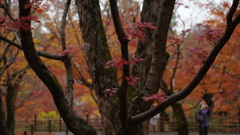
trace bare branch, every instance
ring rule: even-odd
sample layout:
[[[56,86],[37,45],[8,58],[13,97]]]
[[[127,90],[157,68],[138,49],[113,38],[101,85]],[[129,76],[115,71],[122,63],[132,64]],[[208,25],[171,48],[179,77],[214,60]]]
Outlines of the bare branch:
[[[214,65],[211,66],[214,68],[220,70],[223,72],[236,79],[239,79],[240,81],[240,77],[232,74],[223,69],[220,68]]]
[[[177,55],[175,65],[174,66],[172,75],[170,85],[170,91],[173,91],[174,84],[175,74],[176,74],[179,61],[180,53],[180,45],[177,45],[176,54]]]
[[[233,21],[232,24],[233,25],[237,25],[239,23],[240,19],[240,12]]]
[[[37,51],[37,55],[38,54],[41,56],[51,59],[57,60],[61,60],[62,61],[63,60],[63,56],[57,55],[58,54],[53,54],[41,51]],[[13,41],[6,38],[1,35],[0,34],[0,39],[16,47],[17,47],[17,48],[22,50],[22,46],[18,44]]]
[[[230,9],[227,16],[227,26],[231,25],[233,16],[238,6],[239,0],[234,0]]]
[[[1,77],[6,70],[8,68],[14,63],[19,52],[19,49],[18,49],[15,55],[11,58],[10,59],[7,63],[6,61],[6,64],[1,68],[0,73],[0,75]],[[7,54],[6,53],[8,50],[9,46],[7,46],[6,51],[3,53]]]
[[[73,87],[74,83],[72,67],[71,59],[69,54],[67,52],[65,56],[64,65],[66,70],[67,76],[67,81],[66,92],[66,96],[71,106],[73,105]],[[65,7],[64,12],[62,18],[62,22],[60,30],[60,36],[61,40],[62,48],[63,51],[67,49],[66,42],[65,32],[66,20],[70,5],[71,1],[72,0],[67,0],[66,4],[65,2]]]
[[[4,9],[5,12],[9,17],[12,21],[16,21],[11,15],[6,7],[1,3],[0,4],[0,8]]]
[[[4,51],[0,58],[0,62],[4,59],[8,50],[10,46],[9,44],[4,50]]]
[[[129,40],[125,37],[127,37],[123,29],[120,18],[116,0],[110,0],[110,4],[112,16],[114,24],[115,29],[120,43],[121,43],[121,48],[122,58],[126,60],[127,62],[129,59],[128,48],[128,44]],[[128,81],[124,78],[130,76],[130,69],[128,64],[127,64],[123,66],[123,70],[122,83],[120,88],[118,91],[118,96],[120,100],[120,113],[121,115],[120,118],[124,129],[125,127],[126,129],[128,116],[128,108],[127,93]]]

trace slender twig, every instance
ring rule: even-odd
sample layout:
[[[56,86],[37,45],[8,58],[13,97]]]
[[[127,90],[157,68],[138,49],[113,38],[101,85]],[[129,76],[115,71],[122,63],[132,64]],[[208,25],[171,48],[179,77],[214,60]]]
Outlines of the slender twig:
[[[11,15],[8,11],[6,7],[5,9],[5,7],[1,2],[0,4],[0,8],[4,9],[5,12],[9,17],[12,21],[16,21]]]
[[[10,46],[9,44],[4,50],[4,51],[0,58],[0,62],[4,59],[8,50]]]
[[[4,75],[3,74],[5,70],[6,72],[7,67],[8,68],[15,62],[16,58],[19,53],[19,49],[18,49],[14,56],[11,58],[10,59],[1,69],[0,72],[0,76]]]
[[[66,95],[66,96],[68,100],[70,105],[72,106],[73,104],[73,87],[74,83],[72,67],[71,59],[70,54],[66,53],[65,57],[63,58],[66,59],[62,62],[64,62],[65,70],[66,68],[67,78]],[[66,24],[66,20],[69,9],[71,2],[71,0],[67,0],[66,4],[65,2],[65,7],[64,12],[62,18],[62,23],[60,29],[60,35],[62,47],[62,51],[63,51],[67,49],[66,42],[65,30]]]
[[[173,71],[170,84],[170,91],[173,91],[174,85],[175,74],[176,74],[178,66],[180,54],[180,45],[177,45],[176,56],[177,54],[175,65],[173,69]]]
[[[228,72],[224,69],[221,68],[214,65],[211,66],[214,68],[220,70],[232,77],[236,79],[239,79],[240,81],[240,77],[232,74]]]
[[[42,1],[37,5],[38,6],[34,8],[34,10],[29,14],[33,14],[37,9],[38,8],[39,8],[43,1],[44,0],[40,0]]]
[[[63,58],[64,57],[56,54],[53,54],[41,51],[37,51],[37,55],[38,54],[41,56],[52,59],[57,60],[62,60]],[[16,47],[17,47],[17,48],[22,50],[22,46],[18,44],[11,40],[7,39],[8,38],[1,36],[3,35],[0,35],[0,39]]]

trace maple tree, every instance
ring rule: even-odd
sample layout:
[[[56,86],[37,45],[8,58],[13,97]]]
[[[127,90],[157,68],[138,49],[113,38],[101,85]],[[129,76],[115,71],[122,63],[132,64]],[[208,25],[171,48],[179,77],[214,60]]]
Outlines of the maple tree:
[[[104,129],[106,134],[147,134],[142,122],[150,118],[176,102],[188,96],[203,78],[214,61],[219,52],[229,39],[238,23],[240,19],[239,15],[233,18],[234,13],[238,5],[239,1],[235,0],[229,10],[226,29],[207,57],[203,59],[203,64],[199,71],[189,84],[180,91],[167,97],[155,107],[150,109],[153,101],[145,98],[148,96],[155,98],[163,97],[157,94],[169,56],[166,50],[167,37],[173,9],[175,4],[175,0],[162,0],[164,1],[146,0],[143,3],[143,8],[141,14],[141,23],[137,23],[131,28],[124,31],[116,0],[109,0],[111,9],[112,19],[120,47],[119,59],[112,59],[111,53],[106,39],[106,35],[101,16],[99,2],[91,0],[87,1],[81,0],[76,0],[76,5],[78,13],[82,38],[87,45],[82,48],[89,72],[85,74],[91,79],[91,87],[95,92],[100,113]],[[59,34],[59,40],[61,44],[61,52],[57,54],[52,54],[36,50],[32,36],[31,27],[31,21],[37,21],[35,17],[31,16],[31,10],[35,11],[36,7],[31,8],[34,4],[27,0],[19,0],[19,19],[16,23],[16,27],[18,27],[21,38],[21,46],[18,44],[0,35],[1,39],[17,47],[22,49],[27,60],[32,69],[48,88],[52,95],[55,104],[61,116],[70,130],[75,134],[93,135],[97,133],[89,124],[72,109],[73,101],[73,90],[74,78],[72,69],[73,65],[70,53],[80,51],[77,49],[72,50],[67,48],[65,31],[67,15],[71,1],[69,0],[65,3]],[[55,75],[48,68],[39,57],[41,56],[61,61],[66,72],[67,85],[64,89]],[[129,41],[135,38],[143,39],[143,33],[137,30],[143,30],[146,34],[144,40],[139,40],[137,49],[134,54],[136,62],[130,62],[128,45],[133,41]],[[79,79],[87,85],[90,83],[81,76]],[[119,70],[122,74],[120,79],[116,78]],[[109,94],[106,91],[116,90],[115,94]],[[120,67],[117,71],[112,65]],[[36,4],[42,1],[35,0]],[[202,53],[199,53],[199,57],[202,57]],[[202,52],[201,49],[196,52]],[[146,29],[142,29],[143,25]],[[42,10],[37,11],[42,12]]]
[[[14,134],[15,122],[15,111],[17,108],[15,104],[17,100],[19,89],[28,68],[26,61],[23,60],[23,53],[17,48],[12,48],[12,46],[7,43],[3,42],[1,42],[1,56],[0,60],[1,64],[0,78],[1,82],[0,87],[0,96],[1,94],[0,101],[0,107],[1,111],[0,115],[1,127],[3,133],[6,134],[12,135]],[[19,38],[13,35],[14,34],[9,31],[10,27],[8,26],[13,24],[13,23],[6,21],[7,15],[7,14],[6,13],[1,15],[1,33],[2,33],[7,37],[13,39],[13,41],[18,41],[16,42],[20,43]],[[7,12],[10,5],[6,4],[6,9],[2,3],[1,4],[2,9],[4,7]],[[14,63],[20,64],[18,65],[20,66],[15,65]],[[25,102],[18,102],[23,104]],[[10,15],[9,11],[8,15]]]
[[[240,65],[233,61],[238,61],[235,52],[230,49],[234,47],[237,53],[238,49],[235,44],[236,40],[235,36],[239,34],[239,26],[237,26],[231,38],[227,44],[229,46],[223,49],[214,63],[213,62],[212,68],[200,84],[200,87],[202,87],[203,98],[209,105],[214,111],[219,112],[223,111],[226,112],[230,112],[233,114],[237,114],[236,109],[234,113],[233,109],[238,107],[239,102],[237,98],[233,96],[239,94],[235,89],[239,87],[237,82],[239,81],[239,73],[237,69]],[[204,22],[206,25],[202,27],[209,27],[208,31],[213,34],[216,33],[215,37],[219,36],[223,31],[226,24],[224,23],[228,20],[224,16],[226,17],[228,10],[224,9],[231,6],[231,2],[222,2],[219,4],[226,8],[222,9],[218,9],[215,5],[209,4],[204,5],[211,13],[214,17],[219,19],[214,19],[212,18]],[[202,46],[206,46],[207,51],[209,51],[209,44],[213,46],[215,42],[214,36],[213,38],[210,34],[211,40],[207,38],[206,42],[202,42],[198,45]],[[235,13],[239,13],[239,9],[237,9]],[[227,109],[220,109],[222,108],[229,108]]]
[[[168,93],[172,93],[173,91],[168,90],[174,88],[174,92],[178,91],[184,88],[184,86],[187,82],[191,81],[191,77],[193,77],[196,73],[196,69],[200,67],[205,61],[210,51],[213,47],[217,40],[222,34],[224,32],[227,10],[219,10],[219,5],[223,5],[229,8],[231,4],[224,2],[217,5],[211,4],[207,4],[208,8],[213,14],[214,18],[205,21],[201,24],[196,25],[192,30],[186,30],[191,32],[187,39],[182,41],[183,38],[176,37],[176,35],[170,36],[170,44],[168,48],[168,52],[176,55],[171,56],[170,60],[171,60],[165,72],[164,80],[171,83],[167,86],[164,81],[165,85],[161,88]],[[228,47],[221,51],[218,57],[213,64],[212,67],[205,76],[200,83],[195,89],[195,92],[191,94],[188,98],[181,102],[184,102],[183,107],[187,110],[196,108],[202,99],[207,103],[212,110],[213,114],[221,113],[221,111],[227,112],[231,112],[230,115],[234,114],[237,115],[239,99],[232,95],[237,95],[236,89],[238,86],[238,71],[236,70],[239,65],[234,63],[234,70],[233,68],[233,64],[229,64],[233,61],[238,61],[233,52],[228,50],[237,46],[230,43],[235,40],[234,34],[238,34],[238,30],[239,26],[237,26],[236,29],[228,43]],[[231,71],[227,71],[227,67],[222,68],[218,66],[223,64],[227,64]],[[194,67],[190,67],[189,64],[194,64]],[[223,59],[232,57],[226,61]],[[184,116],[179,117],[184,119]],[[192,57],[193,54],[196,57]],[[177,69],[174,65],[177,65]],[[177,115],[175,118],[178,119]],[[190,51],[190,54],[187,53]],[[236,12],[238,13],[238,9]],[[174,87],[172,86],[174,83]],[[222,19],[215,19],[220,18]]]
[[[1,71],[1,91],[0,89],[1,96],[0,101],[1,99],[1,121],[4,126],[6,123],[6,127],[8,130],[9,134],[14,134],[15,117],[15,111],[17,108],[15,105],[17,98],[20,86],[26,73],[27,69],[29,69],[29,67],[23,64],[26,64],[26,62],[22,62],[21,57],[21,53],[19,53],[19,50],[8,45],[4,46],[4,43],[2,43],[2,47],[6,47],[2,56],[1,57],[1,62],[2,66]],[[15,64],[13,63],[22,64],[21,66],[15,66]],[[22,104],[24,103],[22,102],[18,102]],[[4,116],[6,116],[6,121],[4,117]]]

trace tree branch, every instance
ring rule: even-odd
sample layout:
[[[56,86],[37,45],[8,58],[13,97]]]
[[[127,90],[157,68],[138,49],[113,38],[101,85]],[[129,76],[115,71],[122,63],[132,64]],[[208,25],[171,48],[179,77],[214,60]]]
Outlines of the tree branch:
[[[66,96],[71,106],[73,105],[73,87],[74,83],[72,67],[71,58],[69,53],[66,53],[65,57],[64,58],[64,65],[66,70],[67,76],[67,81],[66,92]],[[67,0],[66,4],[65,2],[65,7],[64,12],[62,18],[62,22],[60,30],[60,35],[62,47],[62,51],[63,51],[67,49],[66,42],[65,32],[66,20],[70,5],[71,1],[72,0]]]
[[[60,56],[56,54],[53,54],[41,51],[37,51],[37,55],[38,54],[41,56],[51,59],[57,60],[61,60],[62,61],[63,60],[63,56]],[[22,50],[22,46],[14,42],[13,41],[6,38],[1,35],[0,34],[0,39],[10,44],[11,45],[16,46],[14,47],[18,47],[17,48]]]
[[[214,65],[211,66],[214,68],[220,70],[223,72],[236,79],[239,79],[240,81],[240,77],[232,74],[226,71],[224,70],[226,69],[221,69],[221,68]]]
[[[11,15],[8,11],[8,10],[1,2],[0,4],[0,8],[4,9],[5,12],[9,17],[12,21],[16,21]]]
[[[240,20],[238,20],[237,23],[231,23],[231,25],[227,25],[227,27],[224,33],[220,39],[217,42],[215,46],[208,57],[203,65],[199,70],[197,74],[189,84],[181,91],[177,93],[172,95],[167,98],[161,103],[155,107],[145,112],[131,117],[132,118],[131,121],[135,123],[136,122],[141,122],[146,120],[152,117],[158,113],[162,111],[167,108],[167,107],[180,100],[183,99],[189,95],[200,82],[207,72],[211,66],[214,61],[215,61],[216,57],[219,53],[223,47],[227,42],[230,38],[233,32]]]
[[[231,25],[233,16],[238,6],[239,0],[234,0],[230,9],[227,16],[227,26]]]
[[[0,74],[0,78],[6,70],[8,68],[14,63],[19,52],[19,50],[17,50],[16,54],[11,58],[10,59],[10,60],[6,62],[7,63],[2,66],[4,67],[1,67]],[[7,50],[8,52],[9,47],[8,45],[5,52],[6,55]],[[4,55],[4,57],[5,57],[5,56]]]
[[[116,0],[110,0],[110,4],[112,16],[114,24],[115,29],[118,37],[119,43],[120,41],[121,47],[122,59],[129,61],[128,46],[128,44],[129,40],[125,37],[127,37],[123,29],[120,18],[118,9]],[[123,69],[122,83],[119,90],[118,91],[118,96],[120,100],[120,118],[124,129],[125,128],[127,127],[128,111],[127,91],[128,85],[128,80],[124,77],[129,77],[130,75],[130,71],[129,64],[124,64]]]
[[[179,61],[180,53],[180,45],[177,45],[176,55],[177,55],[175,64],[173,70],[172,76],[170,82],[171,80],[170,85],[170,91],[172,91],[173,93],[174,83],[175,75],[177,71]]]

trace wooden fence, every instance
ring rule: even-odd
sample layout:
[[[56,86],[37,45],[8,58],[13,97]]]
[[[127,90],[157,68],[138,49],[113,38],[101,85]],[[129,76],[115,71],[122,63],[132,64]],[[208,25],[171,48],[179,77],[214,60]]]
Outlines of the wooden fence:
[[[19,121],[21,120],[16,121],[16,130],[24,132],[25,131],[31,132],[33,135],[33,132],[50,132],[48,133],[55,132],[63,132],[67,131],[66,127],[62,119],[48,119],[46,120],[35,119],[27,121],[25,120]],[[210,121],[211,125],[209,129],[209,131],[214,132],[225,132],[240,133],[240,118],[238,117],[212,117]],[[156,120],[158,121],[156,125],[153,125],[149,124],[149,131],[178,131],[177,122],[173,119],[164,120],[160,118],[160,119]],[[88,122],[97,130],[103,130],[101,122],[99,119],[88,119]],[[196,122],[194,118],[188,118],[188,123],[189,131],[194,131],[198,130],[198,127]]]

